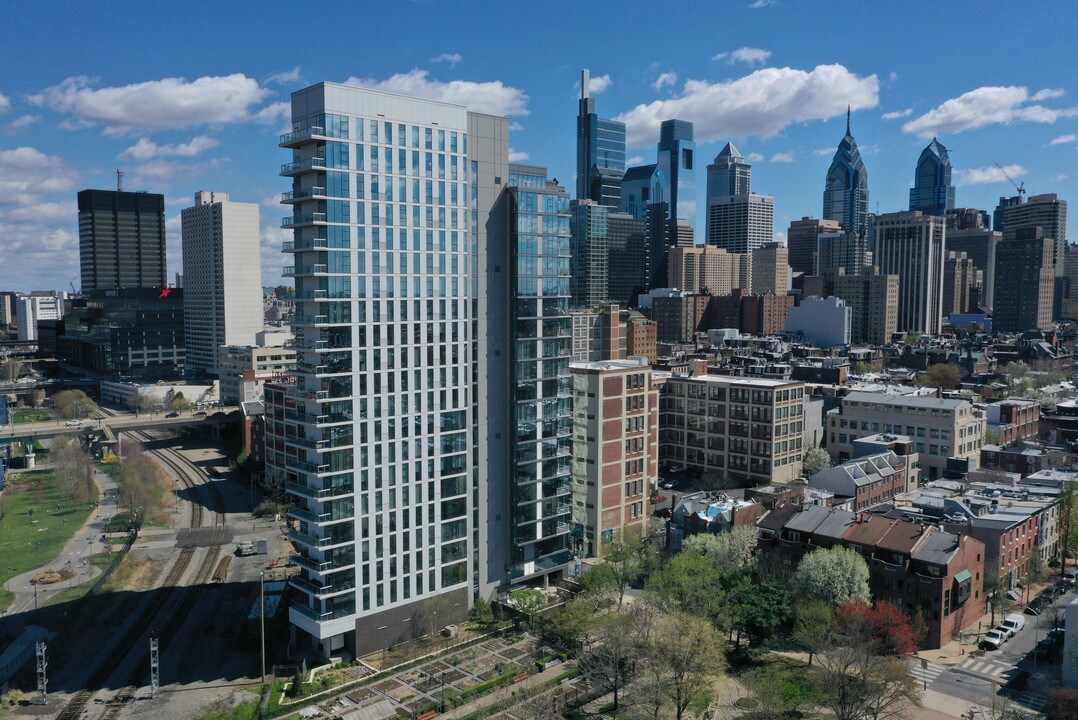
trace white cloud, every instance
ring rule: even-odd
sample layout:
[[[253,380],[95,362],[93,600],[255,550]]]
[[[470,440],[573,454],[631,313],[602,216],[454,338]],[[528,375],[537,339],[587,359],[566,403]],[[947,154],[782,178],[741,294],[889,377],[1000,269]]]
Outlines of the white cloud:
[[[76,185],[77,175],[61,158],[47,155],[31,147],[26,146],[0,152],[0,204],[28,204],[45,195],[72,191]]]
[[[516,151],[512,148],[509,149],[508,158],[509,162],[524,162],[529,160],[529,156],[528,152]]]
[[[1026,103],[1047,97],[1057,97],[1054,90],[1038,92],[1031,97],[1027,88],[1018,86],[990,87],[986,86],[968,92],[956,98],[948,100],[921,116],[904,124],[903,131],[926,138],[945,133],[957,133],[990,125],[1025,121],[1052,124],[1058,118],[1078,114],[1078,109],[1053,109],[1040,105],[1031,105]]]
[[[767,61],[771,57],[772,52],[766,49],[747,47],[743,47],[734,51],[720,53],[713,56],[711,60],[725,60],[729,64],[733,64],[739,62],[747,64],[761,64]]]
[[[435,57],[431,58],[430,62],[435,63],[440,63],[444,62],[449,64],[451,68],[464,59],[460,53],[443,53]]]
[[[674,72],[663,72],[658,77],[653,84],[654,89],[658,90],[667,85],[674,85],[677,81],[677,74]]]
[[[844,114],[849,104],[854,110],[876,107],[878,103],[879,82],[875,75],[860,77],[840,65],[821,65],[810,71],[787,68],[764,68],[737,79],[718,82],[688,80],[681,96],[640,105],[617,117],[627,124],[629,144],[636,146],[654,143],[663,119],[677,118],[694,122],[697,143],[713,142],[725,137],[743,138],[754,135],[769,137],[776,135],[790,124],[814,120],[823,120]]]
[[[888,81],[893,83],[894,82],[898,80],[899,76],[897,72],[891,71],[888,75]]]
[[[606,91],[613,83],[611,76],[608,74],[589,78],[589,90],[590,94],[599,94]]]
[[[1053,177],[1052,178],[1053,181],[1062,181],[1068,179],[1068,175],[1066,174],[1060,174]]]
[[[170,156],[181,157],[194,157],[207,150],[219,145],[219,141],[207,136],[201,135],[193,138],[190,142],[172,145],[158,145],[147,138],[141,138],[134,146],[127,148],[117,158],[141,162],[157,158]]]
[[[787,233],[780,231],[773,231],[773,241],[781,243],[785,245],[787,241]]]
[[[790,163],[794,162],[794,155],[791,153],[776,153],[771,156],[770,162],[777,163]]]
[[[1055,99],[1061,97],[1065,94],[1064,90],[1056,88],[1047,88],[1039,91],[1032,95],[1030,99],[1033,102],[1038,102],[1050,99]]]
[[[777,0],[755,0],[748,6],[752,9],[759,9],[768,7],[777,4]]]
[[[1064,134],[1053,139],[1049,144],[1050,145],[1068,144],[1075,143],[1078,139],[1078,135],[1074,134]]]
[[[298,66],[289,71],[272,74],[264,80],[264,84],[275,84],[286,85],[298,82],[300,78],[300,69]]]
[[[129,189],[140,190],[151,190],[155,192],[160,192],[169,187],[174,180],[214,173],[222,164],[222,159],[212,159],[208,161],[192,163],[159,158],[155,158],[139,165],[127,172],[125,184]]]
[[[273,124],[281,120],[286,120],[290,117],[291,109],[290,103],[279,101],[270,104],[260,109],[253,117],[256,122],[267,124]]]
[[[645,157],[637,155],[630,158],[625,161],[626,167],[638,166],[645,164]]]
[[[26,127],[36,122],[40,119],[40,116],[28,114],[18,117],[9,124],[9,128],[16,129]]]
[[[510,123],[509,127],[510,131],[517,132],[525,130],[524,126],[519,123],[514,121]]]
[[[913,108],[907,108],[900,111],[895,111],[884,113],[881,117],[885,120],[894,120],[910,116],[913,112]]]
[[[239,73],[217,77],[201,77],[189,82],[182,78],[170,78],[116,87],[94,89],[95,80],[84,76],[71,77],[28,98],[35,105],[71,115],[75,126],[104,125],[113,132],[134,128],[157,130],[179,128],[206,124],[246,122],[252,119],[252,109],[271,92],[259,86],[256,80]]]
[[[11,104],[9,99],[2,93],[0,93],[0,112],[6,112],[10,110]]]
[[[749,162],[760,162],[765,159],[763,155],[759,153],[754,152],[750,152],[745,158]]]
[[[831,155],[835,152],[836,148],[830,147],[831,148],[826,147],[824,148],[819,148],[812,151],[812,154],[816,156],[826,156]]]
[[[427,70],[415,69],[407,73],[398,73],[385,80],[351,77],[345,83],[386,91],[420,97],[467,106],[472,111],[497,115],[527,115],[528,96],[521,90],[504,84],[500,81],[478,82],[459,80],[444,82],[431,79]]]
[[[959,176],[956,182],[958,186],[978,185],[1010,182],[1008,175],[1012,178],[1018,178],[1026,174],[1027,170],[1023,166],[1015,164],[1001,167],[972,168],[960,171],[955,171]]]

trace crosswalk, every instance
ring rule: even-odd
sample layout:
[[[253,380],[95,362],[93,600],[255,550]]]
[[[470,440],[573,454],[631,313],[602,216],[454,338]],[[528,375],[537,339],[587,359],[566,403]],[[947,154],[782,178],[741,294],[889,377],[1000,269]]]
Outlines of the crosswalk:
[[[939,665],[931,662],[923,663],[919,659],[915,659],[909,662],[909,674],[918,681],[925,684],[930,685],[943,673],[948,670],[947,666]]]
[[[964,671],[998,680],[1006,673],[1013,669],[1012,665],[999,662],[986,658],[977,657],[973,658],[968,658],[957,666]]]

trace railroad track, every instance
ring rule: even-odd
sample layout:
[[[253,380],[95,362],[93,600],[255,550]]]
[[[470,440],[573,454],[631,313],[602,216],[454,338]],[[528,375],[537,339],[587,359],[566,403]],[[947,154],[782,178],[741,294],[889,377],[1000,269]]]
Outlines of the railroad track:
[[[180,600],[174,611],[165,621],[159,635],[162,648],[173,637],[194,605],[200,588],[208,582],[221,551],[221,545],[210,546],[196,573],[192,586],[178,587],[193,559],[195,547],[184,547],[166,576],[163,585],[155,590],[151,600],[108,654],[98,665],[86,683],[86,687],[74,694],[57,716],[57,720],[80,720],[94,695],[103,688],[109,676],[140,643],[145,647],[149,631],[160,611],[177,592],[181,593]],[[150,452],[174,471],[181,484],[195,492],[202,489],[208,492],[216,507],[223,508],[223,502],[218,489],[174,450],[161,449]],[[103,718],[111,720],[133,699],[135,690],[148,668],[148,649],[140,653],[138,662],[125,680],[125,686],[108,702]],[[191,501],[190,525],[192,529],[201,529],[203,521],[203,504]],[[227,519],[224,512],[216,512],[214,519],[214,526],[223,528]],[[137,432],[131,434],[151,439],[146,433]]]

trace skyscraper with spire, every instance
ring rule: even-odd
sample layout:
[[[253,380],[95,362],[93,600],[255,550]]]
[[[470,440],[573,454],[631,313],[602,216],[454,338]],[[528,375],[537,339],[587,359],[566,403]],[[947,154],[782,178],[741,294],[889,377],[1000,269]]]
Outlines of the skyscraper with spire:
[[[714,197],[747,194],[751,192],[751,165],[747,163],[735,147],[729,141],[715,158],[714,163],[707,166],[707,197],[709,201]]]
[[[952,169],[947,150],[935,137],[921,153],[916,167],[914,187],[910,189],[909,210],[921,210],[925,215],[937,215],[942,216],[955,207],[955,188],[951,183],[951,175]]]
[[[707,166],[707,212],[706,243],[722,248],[730,252],[751,252],[773,241],[774,198],[770,196],[751,193],[751,167],[731,143],[727,143],[716,157],[714,163]]]
[[[848,107],[846,133],[839,145],[827,174],[823,199],[823,219],[839,221],[846,231],[862,236],[867,236],[868,228],[868,209],[869,205],[868,174],[850,127],[850,111]]]
[[[581,93],[577,123],[577,199],[589,199],[606,206],[618,207],[620,199],[621,183],[625,170],[626,128],[624,123],[601,118],[596,113],[594,100],[590,95],[590,71],[584,68],[581,72]]]

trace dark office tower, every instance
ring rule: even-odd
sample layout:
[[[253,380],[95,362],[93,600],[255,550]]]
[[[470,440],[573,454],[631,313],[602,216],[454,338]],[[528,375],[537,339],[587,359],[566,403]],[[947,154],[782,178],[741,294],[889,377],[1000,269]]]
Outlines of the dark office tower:
[[[635,298],[646,289],[646,218],[638,219],[626,214],[610,214],[607,218],[608,269],[609,267],[608,294],[611,300],[619,304],[635,304]],[[665,204],[660,204],[663,213],[665,214]]]
[[[669,247],[676,244],[674,220],[669,214],[669,206],[665,203],[655,203],[648,206],[645,220],[644,251],[644,290],[664,287],[667,281],[667,255]]]
[[[571,203],[570,215],[570,251],[571,255],[570,270],[570,289],[572,308],[592,308],[609,299],[608,280],[609,276],[608,213],[612,209],[589,200],[576,200]]]
[[[930,144],[922,151],[916,167],[914,187],[910,191],[909,210],[919,210],[928,215],[946,215],[954,208],[955,188],[951,183],[951,166],[947,149],[934,137]]]
[[[1067,202],[1058,198],[1057,194],[1041,194],[1024,199],[1021,195],[1010,198],[1001,198],[994,215],[994,229],[1003,233],[1004,240],[1015,237],[1018,229],[1039,227],[1043,229],[1045,237],[1053,239],[1053,276],[1058,279],[1055,293],[1053,317],[1057,319],[1062,315],[1062,300],[1066,292],[1066,284],[1064,280],[1066,261],[1066,242]]]
[[[666,195],[668,182],[656,163],[648,165],[630,167],[626,171],[621,183],[621,199],[617,209],[618,213],[627,214],[637,219],[642,220],[646,218],[648,205],[657,202],[661,202]]]
[[[815,219],[807,215],[799,220],[792,221],[788,227],[787,234],[788,259],[792,271],[810,275],[815,274],[815,257],[817,252],[819,236],[824,233],[838,233],[842,231],[840,223],[836,221]],[[854,274],[854,270],[848,269],[848,274]]]
[[[594,99],[590,97],[589,87],[590,75],[588,69],[583,69],[581,80],[581,93],[577,123],[577,199],[590,199],[600,204],[615,207],[619,205],[621,184],[625,169],[625,146],[626,134],[625,123],[599,118],[596,112]]]
[[[714,197],[750,194],[751,190],[751,165],[745,161],[743,157],[731,143],[727,143],[716,157],[713,164],[707,165],[707,198],[709,202]]]
[[[964,253],[972,262],[977,271],[981,272],[983,283],[982,288],[977,298],[980,307],[992,309],[994,301],[994,289],[997,248],[1002,238],[1002,233],[988,229],[986,225],[982,227],[972,227],[964,229],[951,229],[951,218],[956,216],[948,215],[948,228],[946,232],[946,252]]]
[[[995,271],[995,301],[993,307],[993,328],[1002,332],[1023,332],[1027,330],[1052,329],[1053,281],[1053,251],[1054,239],[1046,236],[1040,227],[1029,228],[1019,228],[1014,234],[998,244]]]
[[[867,170],[862,160],[855,140],[850,131],[850,114],[848,110],[846,134],[840,142],[832,163],[827,173],[823,198],[823,218],[841,223],[847,232],[853,232],[860,235],[868,236],[868,216],[869,198]]]
[[[82,293],[123,288],[159,288],[167,286],[164,195],[158,194],[87,189],[78,193],[81,282]]]
[[[693,124],[687,121],[677,120],[666,120],[661,123],[657,163],[660,169],[668,180],[668,194],[666,199],[670,208],[669,212],[671,225],[675,224],[678,218],[685,219],[696,233],[697,221],[695,178],[695,148]]]

